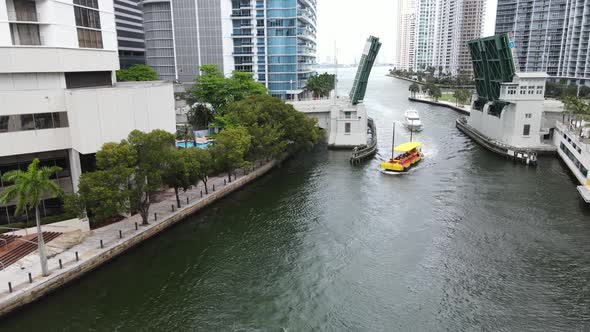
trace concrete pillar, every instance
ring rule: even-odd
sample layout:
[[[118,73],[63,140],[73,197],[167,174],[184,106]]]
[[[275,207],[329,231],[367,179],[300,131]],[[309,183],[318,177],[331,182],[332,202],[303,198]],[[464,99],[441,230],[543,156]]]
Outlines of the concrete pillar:
[[[73,189],[74,193],[78,191],[78,189],[81,173],[81,168],[80,155],[78,151],[74,149],[71,149],[67,152],[69,153],[69,157],[70,171]]]

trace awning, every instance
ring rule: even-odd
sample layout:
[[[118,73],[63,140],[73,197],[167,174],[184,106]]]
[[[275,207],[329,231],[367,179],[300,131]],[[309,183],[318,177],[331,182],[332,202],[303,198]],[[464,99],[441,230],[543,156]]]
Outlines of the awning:
[[[408,142],[403,144],[402,144],[395,147],[394,150],[394,151],[403,152],[407,152],[417,148],[421,146],[421,143],[417,142]]]

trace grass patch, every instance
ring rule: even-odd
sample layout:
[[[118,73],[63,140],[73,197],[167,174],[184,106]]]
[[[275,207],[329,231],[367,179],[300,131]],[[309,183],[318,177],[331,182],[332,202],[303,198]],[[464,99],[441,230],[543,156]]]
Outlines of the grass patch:
[[[443,93],[441,97],[438,99],[441,101],[453,102],[454,104],[456,101],[456,100],[452,93]]]

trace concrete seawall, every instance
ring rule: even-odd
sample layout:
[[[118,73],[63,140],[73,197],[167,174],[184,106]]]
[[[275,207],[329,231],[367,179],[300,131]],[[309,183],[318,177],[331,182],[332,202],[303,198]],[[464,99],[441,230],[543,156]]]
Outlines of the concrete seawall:
[[[411,101],[424,103],[437,106],[445,107],[453,110],[460,113],[468,115],[471,113],[469,111],[463,108],[462,108],[448,104],[434,101],[427,100],[418,98],[409,97],[407,98]]]
[[[252,181],[265,174],[276,166],[278,162],[272,161],[263,165],[249,174],[241,176],[231,183],[223,186],[219,186],[216,190],[186,206],[171,213],[167,216],[162,215],[161,220],[152,222],[146,227],[139,227],[137,231],[125,230],[125,237],[117,240],[105,243],[104,248],[97,247],[87,251],[78,261],[72,260],[65,262],[62,269],[55,266],[55,259],[53,266],[50,265],[50,275],[46,277],[34,277],[32,283],[26,282],[12,284],[13,292],[3,291],[0,298],[0,316],[3,316],[20,308],[25,305],[35,301],[106,263],[146,240],[160,233],[169,227],[183,220],[187,217],[246,185]],[[166,200],[164,206],[171,207]],[[2,271],[1,273],[9,273],[12,271]],[[154,207],[153,211],[160,211]],[[2,278],[6,280],[6,274]]]

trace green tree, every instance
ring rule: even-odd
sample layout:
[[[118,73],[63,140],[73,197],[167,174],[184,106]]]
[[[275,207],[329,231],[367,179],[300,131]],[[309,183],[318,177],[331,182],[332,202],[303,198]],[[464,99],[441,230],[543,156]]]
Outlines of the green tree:
[[[268,93],[266,87],[260,83],[254,81],[251,73],[236,71],[233,72],[231,77],[226,78],[218,67],[214,65],[203,65],[201,68],[201,75],[196,78],[194,87],[189,92],[189,97],[187,101],[192,105],[198,102],[210,104],[215,115],[223,115],[225,106],[232,102],[241,100],[250,95],[260,95]]]
[[[429,89],[429,93],[432,98],[436,101],[438,101],[438,100],[442,95],[441,89],[437,86],[436,85],[432,85]]]
[[[152,81],[159,80],[157,73],[154,69],[146,65],[141,64],[137,64],[132,66],[127,69],[119,70],[116,72],[117,80],[121,82],[126,81]]]
[[[420,92],[420,88],[418,84],[416,83],[412,83],[409,87],[409,89],[408,89],[411,93],[412,97],[415,98],[416,94]]]
[[[564,89],[564,86],[560,84],[553,82],[549,82],[549,80],[546,84],[545,92],[545,96],[551,98],[560,98]]]
[[[584,85],[579,88],[579,97],[584,98],[589,98],[590,96],[590,87]]]
[[[193,131],[191,126],[190,126],[186,124],[185,125],[179,128],[177,128],[176,137],[177,140],[188,141],[194,141],[195,139],[194,131]]]
[[[161,188],[163,171],[169,157],[170,153],[174,146],[174,135],[159,129],[147,133],[135,130],[129,134],[127,141],[133,149],[137,158],[137,163],[134,168],[132,185],[130,187],[130,203],[131,209],[140,213],[144,225],[148,225],[148,219],[150,204],[150,197]]]
[[[191,171],[189,168],[190,159],[186,157],[186,151],[194,149],[181,149],[177,150],[171,150],[168,155],[162,175],[162,181],[169,187],[174,189],[178,209],[181,205],[179,195],[179,190],[181,189],[186,192],[193,184],[191,177]],[[198,167],[197,163],[196,167]]]
[[[207,129],[210,123],[214,117],[214,113],[212,109],[208,105],[201,103],[195,103],[187,113],[187,118],[188,122],[194,129],[199,130]]]
[[[561,93],[561,99],[564,99],[568,97],[576,97],[578,93],[578,89],[577,85],[572,84],[570,85],[565,86]]]
[[[464,105],[467,101],[468,102],[471,97],[471,91],[467,89],[458,89],[460,90],[455,90],[454,95],[455,98],[458,104]]]
[[[195,177],[203,183],[205,188],[205,193],[208,194],[208,177],[215,169],[215,161],[212,156],[208,149],[188,149],[188,153],[190,158],[196,161],[198,167],[189,167],[189,171],[191,175]]]
[[[305,90],[306,90],[312,93],[315,98],[321,98],[329,96],[331,91],[335,88],[335,82],[336,78],[334,74],[323,73],[323,74],[311,76],[308,80],[306,84]]]
[[[245,158],[250,148],[251,142],[251,138],[246,129],[241,127],[233,128],[225,129],[218,134],[214,143],[211,149],[217,168],[221,171],[226,172],[230,183],[233,170],[243,167],[247,167],[249,163]]]
[[[45,251],[45,245],[42,233],[40,220],[39,205],[43,197],[48,194],[53,196],[62,197],[63,193],[62,189],[53,181],[49,178],[62,169],[56,166],[39,168],[39,159],[34,159],[28,167],[26,172],[19,170],[9,171],[2,176],[3,181],[13,184],[0,193],[0,203],[6,204],[14,199],[17,200],[16,205],[15,216],[21,213],[26,209],[35,209],[38,248],[43,276],[48,276],[47,258]]]

